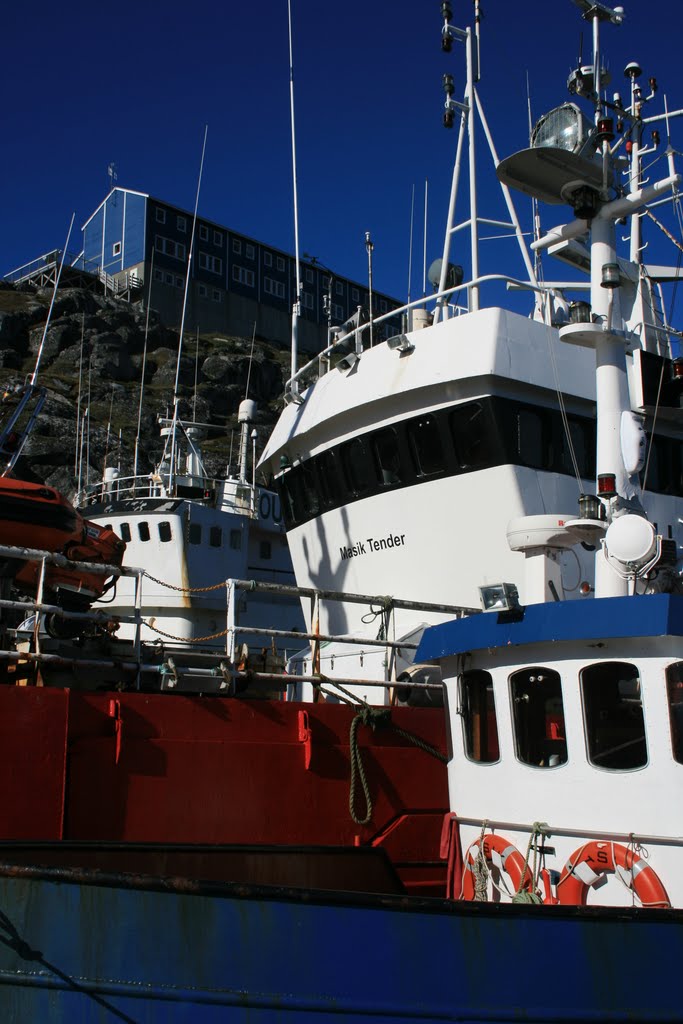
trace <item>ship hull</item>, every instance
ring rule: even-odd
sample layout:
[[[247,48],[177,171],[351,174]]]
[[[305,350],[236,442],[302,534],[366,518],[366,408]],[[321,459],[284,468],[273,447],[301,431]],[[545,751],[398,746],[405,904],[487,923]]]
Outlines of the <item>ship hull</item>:
[[[274,1022],[302,1020],[323,1024],[345,1020],[380,1021],[659,1021],[680,1019],[677,967],[683,955],[683,918],[678,912],[451,903],[439,900],[207,882],[134,875],[72,875],[65,870],[17,867],[0,865],[0,997],[5,1019],[94,1022]]]

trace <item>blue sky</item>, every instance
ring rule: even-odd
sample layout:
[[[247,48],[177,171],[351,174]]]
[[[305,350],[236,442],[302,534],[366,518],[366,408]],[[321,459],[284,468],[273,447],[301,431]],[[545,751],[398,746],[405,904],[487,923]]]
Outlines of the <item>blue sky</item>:
[[[209,128],[200,206],[201,215],[293,252],[287,0],[184,4],[144,0],[132,5],[101,5],[73,0],[57,5],[35,0],[31,5],[11,5],[5,13],[2,79],[4,156],[0,168],[0,274],[64,243],[72,211],[77,216],[70,248],[78,248],[80,226],[108,192],[107,166],[114,161],[120,184],[192,209],[205,122]],[[412,188],[416,189],[412,297],[421,295],[424,182],[429,180],[427,261],[440,255],[456,135],[442,127],[442,74],[454,74],[458,99],[465,81],[460,46],[449,56],[440,52],[440,0],[348,0],[334,4],[313,0],[292,0],[299,201],[300,248],[341,273],[363,281],[366,273],[365,230],[373,233],[375,287],[403,299],[407,291]],[[481,95],[501,158],[527,144],[527,74],[534,117],[566,100],[566,77],[576,62],[582,30],[584,62],[590,60],[590,31],[572,0],[545,0],[535,4],[483,0]],[[660,32],[653,19],[654,5],[624,1],[627,18],[622,28],[605,27],[602,38],[616,87],[626,94],[623,66],[634,59],[657,78],[673,109],[683,105],[673,88],[680,78],[681,0],[659,0]],[[514,241],[488,243],[494,263],[487,270],[511,269]],[[504,210],[491,185],[483,190],[480,213],[503,218]],[[466,25],[473,9],[469,0],[453,0],[455,24]],[[564,208],[544,209],[544,228],[568,218]],[[683,150],[683,120],[673,132],[674,145]],[[529,203],[521,196],[517,207],[529,226]]]

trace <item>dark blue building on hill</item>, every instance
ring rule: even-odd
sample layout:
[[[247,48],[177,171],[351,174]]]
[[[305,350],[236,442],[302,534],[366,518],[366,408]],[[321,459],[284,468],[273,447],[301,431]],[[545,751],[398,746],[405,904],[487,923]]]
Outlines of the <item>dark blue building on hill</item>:
[[[205,219],[197,221],[185,328],[250,336],[256,324],[256,333],[282,343],[290,343],[291,313],[296,291],[295,259],[291,255]],[[192,225],[192,214],[138,191],[115,187],[83,225],[83,250],[78,262],[85,270],[105,272],[115,285],[132,280],[142,291],[167,324],[177,326],[180,322]],[[328,320],[326,300],[331,303],[331,325],[340,324],[369,303],[368,287],[337,275],[311,262],[301,262],[301,276],[303,288],[299,342],[303,349],[316,352],[326,343]],[[383,294],[372,293],[373,315],[379,316],[398,306],[397,301]],[[400,319],[396,317],[376,329],[381,337],[400,332]]]

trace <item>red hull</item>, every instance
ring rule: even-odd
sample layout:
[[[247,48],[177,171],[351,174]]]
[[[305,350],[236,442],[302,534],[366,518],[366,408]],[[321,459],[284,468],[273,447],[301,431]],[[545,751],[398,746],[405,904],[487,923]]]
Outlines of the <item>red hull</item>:
[[[441,896],[445,890],[445,869],[439,858],[440,825],[449,805],[444,763],[401,738],[391,727],[358,729],[359,744],[373,803],[372,821],[364,827],[354,823],[349,812],[349,731],[354,712],[345,706],[128,693],[92,694],[59,689],[0,686],[0,839],[59,839],[124,841],[128,842],[350,846],[383,846],[408,890]],[[446,741],[443,709],[392,709],[392,722],[444,753]]]

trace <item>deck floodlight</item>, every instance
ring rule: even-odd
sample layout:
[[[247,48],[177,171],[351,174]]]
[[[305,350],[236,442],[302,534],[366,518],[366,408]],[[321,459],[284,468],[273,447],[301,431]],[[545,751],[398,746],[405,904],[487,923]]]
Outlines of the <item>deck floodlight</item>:
[[[341,371],[352,369],[359,360],[359,357],[355,351],[350,351],[340,359],[336,365],[336,368]]]
[[[490,611],[501,612],[518,610],[520,607],[519,596],[517,588],[514,584],[504,583],[479,587],[480,599],[484,612]]]
[[[388,338],[386,343],[389,348],[397,351],[401,354],[406,354],[412,352],[415,346],[404,333]]]

